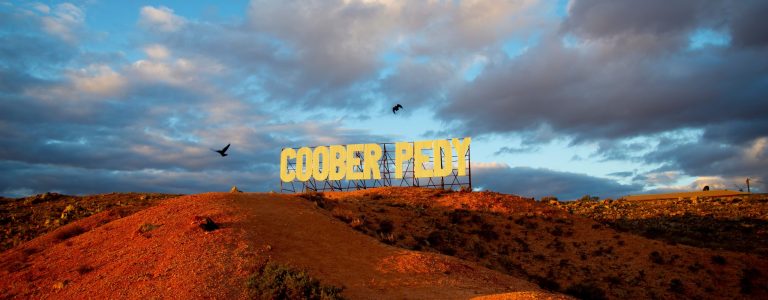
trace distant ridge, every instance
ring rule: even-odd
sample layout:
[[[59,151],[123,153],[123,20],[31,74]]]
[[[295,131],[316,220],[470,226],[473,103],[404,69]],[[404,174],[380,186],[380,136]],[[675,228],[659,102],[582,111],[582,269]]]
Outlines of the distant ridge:
[[[645,200],[653,200],[676,199],[683,198],[706,197],[724,197],[735,196],[750,195],[751,193],[728,190],[713,190],[709,191],[704,191],[684,192],[676,193],[654,194],[648,194],[630,195],[623,198],[630,201]]]

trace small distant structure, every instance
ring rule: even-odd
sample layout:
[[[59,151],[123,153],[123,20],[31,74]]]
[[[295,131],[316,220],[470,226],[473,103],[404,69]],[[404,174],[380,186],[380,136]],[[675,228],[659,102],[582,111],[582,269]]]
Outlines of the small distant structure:
[[[232,193],[241,193],[243,192],[236,187],[237,186],[232,186],[232,187],[229,192]]]
[[[703,191],[709,191],[710,189],[711,188],[707,185],[708,186],[704,186]]]

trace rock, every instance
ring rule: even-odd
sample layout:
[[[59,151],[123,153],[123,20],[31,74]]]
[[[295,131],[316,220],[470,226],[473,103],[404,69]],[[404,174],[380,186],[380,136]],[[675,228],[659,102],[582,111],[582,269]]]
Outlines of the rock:
[[[215,230],[219,228],[219,227],[211,218],[207,217],[195,216],[193,223],[193,224],[197,224],[200,228],[207,232]]]
[[[56,282],[52,287],[55,289],[62,289],[68,285],[69,284],[69,280],[63,280],[65,281]]]
[[[233,186],[230,190],[229,192],[232,193],[242,193],[241,189],[240,191],[236,186]]]

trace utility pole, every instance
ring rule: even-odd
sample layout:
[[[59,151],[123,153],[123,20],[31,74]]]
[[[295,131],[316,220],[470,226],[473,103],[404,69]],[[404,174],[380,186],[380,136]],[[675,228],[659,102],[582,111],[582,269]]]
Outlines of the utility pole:
[[[748,177],[746,180],[747,188],[747,192],[750,193],[750,180]]]

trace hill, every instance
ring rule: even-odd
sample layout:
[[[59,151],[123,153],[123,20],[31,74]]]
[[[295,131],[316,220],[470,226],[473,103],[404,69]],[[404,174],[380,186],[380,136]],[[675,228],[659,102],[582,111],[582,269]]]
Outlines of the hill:
[[[641,236],[628,229],[619,230],[590,218],[589,211],[608,211],[619,219],[629,219],[649,210],[654,202],[636,201],[633,211],[583,207],[583,211],[573,208],[581,203],[543,203],[516,196],[489,192],[460,193],[437,190],[386,188],[351,192],[304,196],[322,204],[331,214],[348,223],[350,227],[398,247],[429,252],[437,252],[474,262],[499,271],[532,281],[549,290],[567,293],[583,298],[637,299],[644,298],[718,298],[725,299],[746,298],[765,299],[768,295],[768,258],[749,251],[734,251],[689,246]],[[752,215],[768,216],[768,208],[757,200],[739,207],[721,208],[730,204],[720,203],[721,214],[710,215],[717,220],[742,215],[745,221]],[[756,223],[744,237],[751,235],[753,239],[765,234],[767,227],[762,223]],[[688,209],[695,213],[694,207],[682,206],[676,210],[659,210],[656,215],[679,214]],[[697,225],[682,222],[677,225],[680,232]],[[697,237],[703,243],[717,239],[719,235]],[[702,207],[716,206],[704,203]]]
[[[436,253],[408,250],[388,245],[353,229],[302,195],[251,194],[247,193],[211,193],[167,199],[133,214],[115,219],[115,209],[109,209],[68,224],[0,254],[0,297],[79,299],[84,297],[103,298],[136,298],[157,297],[182,298],[247,298],[260,295],[265,282],[272,273],[288,270],[306,270],[305,274],[297,272],[289,278],[305,278],[285,283],[290,287],[300,284],[321,286],[324,291],[339,291],[346,298],[424,298],[463,299],[484,296],[494,299],[537,298],[563,299],[567,296],[544,291],[536,285],[520,278],[485,268],[477,263]]]

